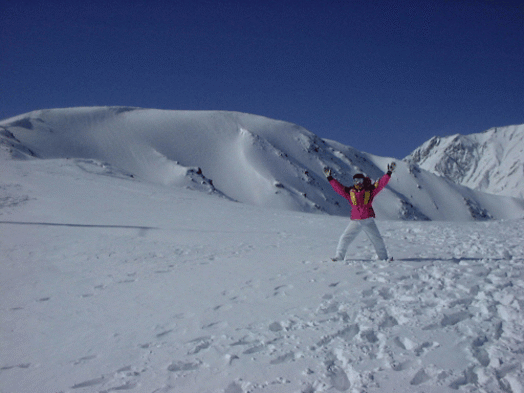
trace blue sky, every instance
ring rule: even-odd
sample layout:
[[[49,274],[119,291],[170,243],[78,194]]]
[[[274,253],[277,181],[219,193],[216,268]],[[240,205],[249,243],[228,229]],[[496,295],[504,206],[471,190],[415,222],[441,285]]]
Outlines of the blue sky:
[[[320,1],[256,0],[106,1],[0,0],[0,120],[37,109],[78,106],[119,105],[164,109],[241,111],[296,123],[322,137],[332,139],[376,155],[402,158],[434,135],[466,134],[484,131],[492,127],[524,123],[524,5],[519,1],[471,0],[366,0]]]

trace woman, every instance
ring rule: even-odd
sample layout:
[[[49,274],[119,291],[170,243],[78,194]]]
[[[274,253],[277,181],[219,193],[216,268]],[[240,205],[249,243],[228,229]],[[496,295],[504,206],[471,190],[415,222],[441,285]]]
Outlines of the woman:
[[[351,187],[346,187],[332,177],[331,169],[324,167],[324,172],[330,184],[337,193],[347,199],[351,206],[351,221],[341,236],[336,251],[336,256],[331,260],[335,261],[344,260],[348,247],[361,231],[364,231],[374,246],[379,260],[388,261],[388,254],[384,242],[375,222],[375,213],[372,207],[373,198],[388,184],[396,164],[392,163],[388,165],[388,171],[377,181],[373,185],[369,178],[360,173],[353,175],[354,185]]]

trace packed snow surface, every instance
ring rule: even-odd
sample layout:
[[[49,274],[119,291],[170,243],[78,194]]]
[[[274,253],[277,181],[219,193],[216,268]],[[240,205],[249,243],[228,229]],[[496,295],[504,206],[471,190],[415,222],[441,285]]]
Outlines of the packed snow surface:
[[[331,262],[338,237],[348,222],[346,217],[302,213],[243,204],[213,195],[132,178],[94,160],[17,160],[2,158],[0,179],[0,389],[2,393],[68,392],[206,393],[423,392],[524,392],[524,249],[522,241],[524,219],[475,222],[377,221],[394,262],[386,263],[373,260],[374,252],[368,240],[360,236],[350,249],[347,262]]]

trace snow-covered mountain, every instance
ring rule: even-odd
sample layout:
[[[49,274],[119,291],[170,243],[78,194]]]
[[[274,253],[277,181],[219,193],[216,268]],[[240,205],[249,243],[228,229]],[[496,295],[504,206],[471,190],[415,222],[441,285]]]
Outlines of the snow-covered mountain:
[[[338,206],[318,168],[328,162],[346,179],[360,167],[379,177],[388,159],[368,155],[329,141],[323,141],[297,126],[248,115],[225,113],[189,113],[119,110],[112,108],[36,112],[3,122],[0,162],[0,393],[64,392],[263,393],[363,393],[524,392],[524,327],[522,323],[524,276],[523,219],[458,222],[377,220],[393,262],[374,261],[375,250],[365,235],[351,244],[345,261],[331,262],[339,236],[348,223],[348,217],[273,209],[252,205],[279,201],[297,209],[312,196],[293,193],[292,185],[307,191],[317,187],[326,200],[319,210]],[[480,212],[488,203],[511,204],[513,199],[473,192],[402,161],[388,188],[376,199],[383,219],[410,195],[420,211],[435,213],[425,205],[434,201],[442,218],[456,210],[458,220],[464,212],[463,198],[470,195]],[[278,197],[236,203],[231,198],[248,197],[242,174],[260,191],[274,177]],[[301,176],[307,169],[311,180]]]
[[[505,127],[493,128],[482,133],[466,135],[456,135],[445,137],[434,137],[418,148],[406,159],[426,170],[446,178],[456,183],[484,192],[500,195],[524,198],[524,124]]]
[[[347,202],[333,192],[322,172],[324,166],[332,167],[336,178],[345,184],[351,184],[353,173],[362,172],[375,179],[382,175],[391,159],[360,152],[349,146],[322,139],[300,126],[259,116],[233,112],[203,111],[173,111],[120,107],[89,107],[62,109],[39,110],[0,122],[0,140],[3,154],[15,158],[68,159],[86,171],[101,174],[132,177],[136,180],[200,190],[252,205],[298,211],[348,215]],[[524,216],[524,201],[481,193],[459,185],[421,169],[412,163],[399,162],[395,173],[386,190],[376,199],[375,206],[378,218],[425,220],[472,220],[482,218],[511,218]]]

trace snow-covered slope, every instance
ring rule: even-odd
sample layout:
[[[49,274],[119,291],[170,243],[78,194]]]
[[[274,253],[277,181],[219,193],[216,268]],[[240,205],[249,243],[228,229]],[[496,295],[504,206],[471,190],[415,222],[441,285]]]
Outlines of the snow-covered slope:
[[[237,201],[259,206],[306,212],[322,212],[344,215],[349,213],[347,202],[333,192],[322,172],[324,165],[333,168],[336,177],[345,184],[351,184],[353,173],[363,172],[376,180],[383,174],[390,159],[361,152],[333,141],[324,140],[296,125],[259,116],[233,112],[166,111],[123,107],[96,107],[43,110],[25,114],[0,122],[0,138],[3,154],[16,158],[69,159],[87,171],[98,173],[133,177],[138,180],[171,186],[180,186],[216,194]],[[524,201],[487,195],[459,186],[423,170],[410,163],[400,162],[391,183],[375,201],[377,217],[386,219],[443,220],[469,220],[481,218],[506,218],[523,216]]]
[[[100,393],[104,392],[161,393],[449,393],[458,392],[503,393],[524,391],[524,328],[522,315],[524,302],[524,220],[494,220],[482,222],[411,222],[379,220],[378,225],[394,261],[388,264],[372,260],[374,249],[366,237],[361,235],[350,248],[347,262],[329,262],[348,218],[278,210],[242,204],[196,192],[133,179],[123,173],[110,172],[83,161],[58,159],[38,160],[7,160],[0,161],[0,393]]]
[[[455,135],[447,137],[434,137],[415,150],[415,151],[406,159],[426,170],[444,177],[456,183],[481,191],[493,194],[524,198],[524,124],[506,127],[494,128],[482,133],[467,135]]]

